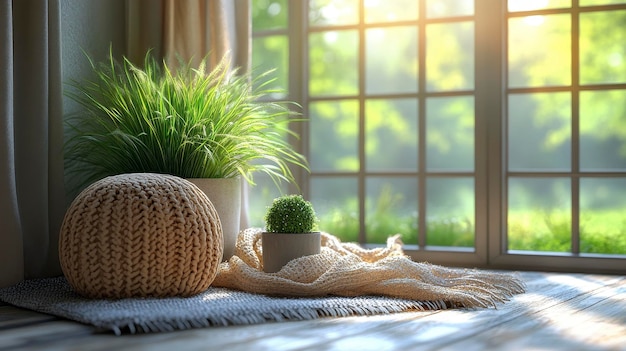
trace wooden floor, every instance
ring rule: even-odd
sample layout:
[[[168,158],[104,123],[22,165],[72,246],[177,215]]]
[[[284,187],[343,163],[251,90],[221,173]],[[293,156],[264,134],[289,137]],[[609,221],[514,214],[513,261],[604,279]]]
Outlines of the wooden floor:
[[[0,304],[0,350],[219,350],[223,351],[242,350],[464,350],[626,350],[626,276],[618,276],[526,272],[521,274],[527,285],[527,292],[494,309],[458,310],[401,313],[391,315],[364,317],[330,318],[301,322],[269,323],[260,325],[198,329],[156,334],[117,336],[110,334],[97,333],[89,326]]]

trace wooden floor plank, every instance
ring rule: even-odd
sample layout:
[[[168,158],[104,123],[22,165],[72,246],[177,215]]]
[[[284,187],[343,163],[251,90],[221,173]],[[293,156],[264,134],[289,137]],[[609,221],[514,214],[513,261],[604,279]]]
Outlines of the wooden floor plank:
[[[602,349],[611,350],[626,349],[626,278],[615,284],[608,285],[588,293],[582,294],[546,309],[539,310],[534,313],[524,314],[517,318],[481,334],[472,336],[472,347],[465,350],[485,350],[505,343],[515,348],[521,346],[528,348],[547,348],[551,350],[591,350]],[[453,348],[459,348],[457,343]]]
[[[430,315],[444,316],[454,311],[452,310],[447,311],[425,312],[414,312],[372,317],[357,317],[345,319],[336,319],[312,321],[306,328],[300,328],[295,335],[273,337],[268,336],[263,340],[263,344],[278,347],[282,350],[295,350],[302,347],[317,346],[327,349],[341,349],[348,344],[353,345],[354,349],[383,351],[396,341],[389,342],[383,335],[391,334],[409,325],[419,323]],[[525,283],[532,286],[543,283],[544,276],[539,273],[525,273],[524,278]],[[375,324],[371,328],[367,325],[370,320]],[[335,324],[342,325],[344,328],[335,328]],[[331,332],[326,331],[329,325]],[[352,332],[346,332],[347,328]],[[443,320],[449,317],[442,317]]]
[[[83,349],[79,346],[84,338],[93,335],[93,328],[82,324],[70,321],[55,319],[45,323],[29,325],[27,326],[0,331],[0,350],[48,350],[57,349],[62,350]]]
[[[14,323],[32,320],[34,324],[0,330],[0,350],[21,350],[25,351],[48,350],[138,350],[233,350],[365,350],[457,349],[465,351],[492,349],[553,349],[584,350],[625,349],[621,346],[626,344],[626,277],[620,276],[526,272],[521,275],[527,285],[527,291],[495,309],[453,310],[403,313],[362,317],[326,318],[318,320],[230,327],[207,328],[155,334],[118,336],[110,334],[95,334],[93,329],[84,325],[8,306],[0,306],[0,323]]]
[[[439,311],[422,312],[361,317],[328,318],[311,321],[302,321],[283,323],[273,323],[245,326],[196,329],[165,333],[137,335],[131,335],[119,337],[110,334],[88,335],[80,334],[80,341],[76,335],[72,339],[72,343],[79,343],[82,348],[95,351],[102,350],[175,350],[184,345],[184,350],[205,350],[209,339],[211,349],[220,349],[232,351],[253,349],[264,350],[268,349],[281,350],[297,349],[316,346],[321,341],[366,333],[376,330],[393,327],[393,325],[416,319],[420,315],[428,315]],[[43,340],[48,343],[46,350],[64,350],[69,344],[62,338],[51,340],[49,335],[46,333],[42,335],[31,336],[30,340],[22,345],[22,350],[36,350]]]
[[[53,316],[47,315],[24,309],[18,308],[8,305],[0,306],[0,332],[10,329],[21,327],[28,325],[38,324],[48,322],[59,318]]]
[[[536,279],[528,279],[528,292],[515,297],[505,305],[498,306],[498,309],[459,310],[445,311],[416,320],[412,320],[399,324],[396,328],[368,334],[369,342],[364,343],[362,337],[342,338],[323,347],[328,350],[341,349],[348,344],[363,343],[364,347],[371,344],[371,348],[364,348],[363,350],[397,349],[402,350],[418,347],[426,349],[439,349],[453,343],[458,342],[459,346],[471,344],[472,336],[482,332],[487,332],[497,326],[515,319],[523,314],[549,308],[562,302],[602,287],[607,284],[613,284],[623,279],[619,277],[575,275],[568,276],[568,284],[560,284],[552,279],[553,275],[541,273],[530,273],[523,276]]]

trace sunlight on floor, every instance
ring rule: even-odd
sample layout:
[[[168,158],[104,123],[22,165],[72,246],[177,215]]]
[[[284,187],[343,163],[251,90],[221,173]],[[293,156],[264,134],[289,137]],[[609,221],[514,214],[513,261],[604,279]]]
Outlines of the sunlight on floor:
[[[327,350],[357,350],[361,351],[374,350],[376,351],[393,350],[395,349],[395,343],[391,340],[384,339],[377,337],[366,337],[360,336],[358,337],[348,338],[344,338],[336,342],[333,347]]]

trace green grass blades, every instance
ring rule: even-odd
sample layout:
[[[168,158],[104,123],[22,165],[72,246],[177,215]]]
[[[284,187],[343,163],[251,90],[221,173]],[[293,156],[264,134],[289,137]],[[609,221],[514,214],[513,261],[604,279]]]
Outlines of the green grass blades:
[[[197,68],[181,61],[175,68],[158,61],[148,51],[142,69],[125,58],[120,63],[110,54],[108,61],[97,63],[89,59],[94,74],[92,79],[71,82],[66,95],[82,106],[81,112],[67,118],[68,134],[65,151],[66,167],[70,176],[80,179],[80,187],[110,175],[135,172],[151,172],[171,174],[186,178],[222,178],[244,176],[252,185],[254,172],[265,172],[277,183],[294,181],[290,165],[308,169],[306,159],[289,144],[288,137],[297,135],[289,129],[289,123],[303,121],[289,108],[290,102],[264,102],[263,98],[276,92],[266,88],[271,72],[259,75],[253,80],[247,75],[229,69],[229,62],[226,56],[214,69],[208,70],[204,60]]]

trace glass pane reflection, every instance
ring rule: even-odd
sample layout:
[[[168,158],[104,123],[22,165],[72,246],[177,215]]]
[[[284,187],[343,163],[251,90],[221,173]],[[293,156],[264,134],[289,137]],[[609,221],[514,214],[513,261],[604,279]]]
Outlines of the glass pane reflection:
[[[508,250],[517,250],[557,252],[571,252],[571,187],[569,178],[510,178],[508,186]]]
[[[359,113],[357,100],[345,100],[344,101],[314,102],[309,105],[310,147],[309,163],[312,171],[355,171],[359,168],[358,145],[358,117]]]
[[[426,134],[427,141],[426,152],[427,170],[432,171],[474,171],[474,99],[472,95],[462,97],[439,97],[427,99]]]
[[[541,15],[510,18],[508,22],[508,79],[509,87],[531,87],[554,86],[565,86],[571,84],[571,23],[569,14],[559,14],[555,15]]]
[[[413,177],[369,177],[366,182],[366,210],[365,217],[367,242],[384,244],[389,236],[400,234],[404,243],[417,243],[417,179]]]
[[[580,253],[606,254],[626,254],[626,178],[583,178],[580,183],[581,203],[580,220]]]
[[[556,93],[515,94],[509,95],[508,112],[508,152],[509,170],[516,171],[541,170],[558,171],[569,171],[571,167],[571,103],[570,92]]]
[[[427,245],[438,246],[473,247],[475,240],[475,204],[474,179],[467,177],[461,178],[427,178],[427,197],[426,220],[427,224],[426,241]]]
[[[366,163],[367,170],[372,171],[417,171],[418,157],[418,120],[417,116],[418,106],[418,99],[374,99],[366,101],[366,137],[365,141]]]
[[[336,236],[345,242],[357,242],[359,230],[359,213],[357,183],[356,178],[350,177],[312,177],[310,181],[310,200],[314,207],[319,220],[319,230],[330,233]]]

